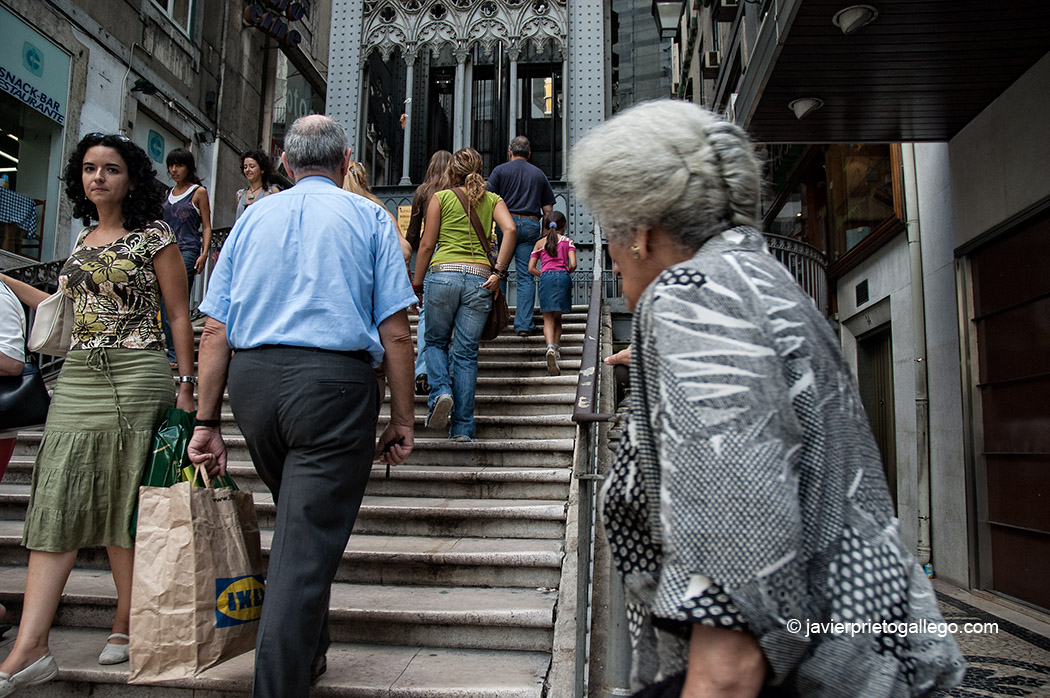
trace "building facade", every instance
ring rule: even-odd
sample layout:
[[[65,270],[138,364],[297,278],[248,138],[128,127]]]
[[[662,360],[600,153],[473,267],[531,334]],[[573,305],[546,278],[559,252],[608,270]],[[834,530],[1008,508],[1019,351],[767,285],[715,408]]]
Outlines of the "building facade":
[[[332,10],[331,68],[327,112],[346,126],[355,158],[366,164],[377,193],[392,211],[410,204],[415,185],[421,183],[429,158],[436,151],[473,147],[482,154],[484,176],[505,159],[510,138],[525,134],[533,145],[531,161],[547,175],[556,194],[555,208],[567,214],[570,232],[579,247],[579,268],[583,274],[593,267],[593,224],[588,213],[577,207],[564,179],[572,144],[607,116],[611,86],[609,69],[611,7],[597,0],[376,0],[365,3],[335,0]]]
[[[1018,1],[999,2],[993,12],[934,2],[880,2],[859,6],[810,0],[738,3],[722,0],[681,3],[675,39],[672,95],[697,101],[739,123],[764,145],[771,191],[766,203],[766,230],[811,245],[826,256],[828,311],[855,371],[880,446],[904,534],[922,561],[931,563],[938,576],[961,587],[982,590],[1044,610],[1050,609],[1050,596],[1041,582],[1050,572],[1050,447],[1050,381],[1040,365],[1050,351],[1050,321],[1043,278],[1050,230],[1050,149],[1040,115],[1050,106],[1050,9]]]
[[[0,0],[0,24],[13,41],[5,41],[0,52],[0,177],[6,176],[10,198],[26,212],[17,222],[4,221],[3,266],[65,258],[81,225],[72,219],[59,180],[65,160],[85,133],[124,133],[148,152],[162,181],[168,181],[164,158],[173,148],[186,147],[194,153],[199,174],[210,192],[213,227],[232,225],[236,190],[242,187],[241,154],[255,148],[278,153],[286,123],[306,113],[324,113],[327,86],[330,4],[305,0],[290,2],[182,0]]]

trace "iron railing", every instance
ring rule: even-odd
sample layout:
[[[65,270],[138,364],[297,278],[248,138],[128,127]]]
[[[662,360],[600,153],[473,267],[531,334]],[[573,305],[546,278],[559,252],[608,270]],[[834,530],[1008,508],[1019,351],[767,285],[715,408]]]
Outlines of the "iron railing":
[[[589,301],[582,356],[572,419],[577,425],[578,456],[575,476],[579,482],[578,511],[576,625],[574,696],[584,698],[589,661],[588,639],[591,617],[592,576],[591,571],[595,540],[594,534],[597,484],[603,477],[599,471],[598,457],[599,431],[598,423],[612,419],[616,415],[597,412],[597,398],[600,385],[599,355],[601,324],[601,311],[606,283],[603,277],[600,231],[595,227],[595,263],[590,275]],[[583,279],[576,282],[583,288]]]
[[[65,262],[64,259],[41,263],[37,263],[5,270],[4,273],[11,277],[48,293],[53,293],[57,290],[59,273]],[[57,374],[65,358],[36,353],[39,368],[45,379]],[[31,327],[35,316],[35,309],[26,309],[27,327]]]
[[[802,288],[813,300],[819,311],[826,317],[828,310],[827,262],[824,253],[812,246],[789,237],[770,234],[764,234],[769,251],[786,267]]]

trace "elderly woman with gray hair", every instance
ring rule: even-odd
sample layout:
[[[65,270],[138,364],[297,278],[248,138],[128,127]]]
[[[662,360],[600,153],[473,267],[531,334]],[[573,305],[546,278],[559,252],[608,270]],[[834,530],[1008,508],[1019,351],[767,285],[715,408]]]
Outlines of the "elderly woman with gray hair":
[[[769,254],[757,226],[761,171],[745,132],[693,104],[669,100],[643,103],[591,131],[574,149],[570,178],[579,196],[599,218],[629,307],[634,312],[630,410],[621,446],[602,492],[602,517],[626,592],[633,648],[632,687],[644,696],[915,696],[959,683],[965,667],[952,635],[935,630],[941,618],[930,583],[902,541],[875,444],[854,381],[831,327],[781,264]]]

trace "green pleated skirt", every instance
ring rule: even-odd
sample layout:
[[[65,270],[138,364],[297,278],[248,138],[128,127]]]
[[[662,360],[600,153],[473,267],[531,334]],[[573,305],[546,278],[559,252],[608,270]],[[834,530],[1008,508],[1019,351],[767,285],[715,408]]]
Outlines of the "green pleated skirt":
[[[32,550],[63,552],[90,546],[133,546],[129,526],[137,501],[138,490],[152,444],[152,437],[167,408],[174,406],[175,394],[170,367],[163,350],[107,349],[75,350],[68,353],[56,385],[33,472],[31,493],[23,536],[23,545]]]

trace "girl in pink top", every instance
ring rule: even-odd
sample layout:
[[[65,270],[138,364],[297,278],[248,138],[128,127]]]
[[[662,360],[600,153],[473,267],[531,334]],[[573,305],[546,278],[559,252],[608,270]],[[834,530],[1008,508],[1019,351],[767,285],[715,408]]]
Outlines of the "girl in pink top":
[[[546,359],[549,375],[560,375],[558,363],[560,359],[561,315],[571,310],[571,273],[576,267],[576,255],[574,243],[564,235],[567,220],[561,212],[553,211],[543,219],[544,236],[538,240],[531,254],[529,273],[539,277],[539,301],[544,323],[544,336],[547,343]]]

